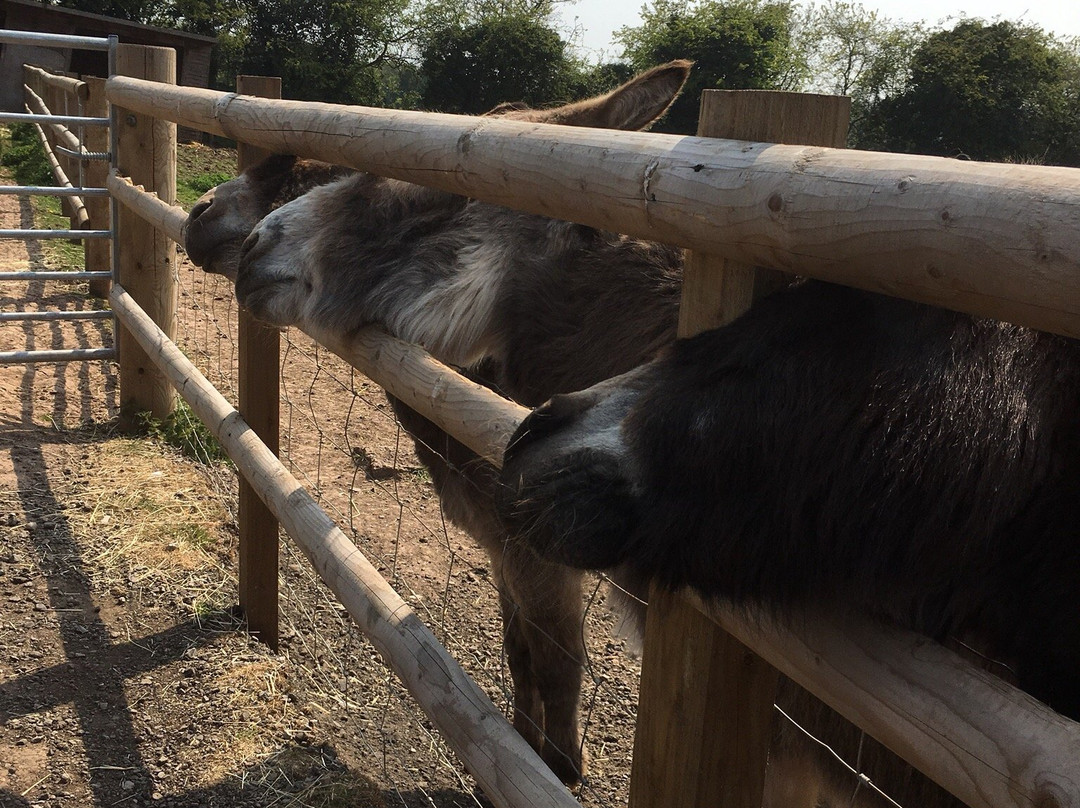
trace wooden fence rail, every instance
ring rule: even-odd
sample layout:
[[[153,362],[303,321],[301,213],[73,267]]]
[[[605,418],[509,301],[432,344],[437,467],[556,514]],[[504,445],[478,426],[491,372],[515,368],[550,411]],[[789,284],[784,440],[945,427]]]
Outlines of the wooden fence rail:
[[[796,628],[775,623],[767,615],[747,613],[692,597],[698,608],[757,654],[973,808],[1075,808],[1080,805],[1080,723],[1069,720],[992,674],[978,669],[946,648],[920,635],[891,629],[873,621],[809,615]]]
[[[109,296],[119,319],[221,443],[240,471],[262,498],[374,646],[421,705],[428,717],[452,746],[491,801],[501,808],[576,808],[577,802],[500,712],[438,642],[436,638],[238,414],[120,285],[116,285]]]
[[[1080,338],[1080,169],[976,163],[928,157],[627,132],[588,130],[503,120],[262,99],[114,77],[106,88],[112,102],[193,128],[241,139],[266,149],[322,159],[520,209],[712,253],[751,265],[771,267]]]
[[[33,76],[41,85],[55,88],[74,96],[85,103],[89,95],[89,89],[85,81],[67,76],[55,74],[38,67],[30,65],[24,65],[24,75]]]
[[[516,207],[716,252],[750,263],[772,266],[1076,336],[1080,331],[1080,171],[1022,166],[991,166],[917,157],[617,132],[598,133],[511,122],[259,100],[227,94],[166,87],[116,76],[106,86],[111,99],[125,107],[270,148],[343,163]],[[968,665],[926,639],[816,616],[797,630],[710,604],[698,604],[712,618],[843,714],[867,729],[975,808],[1080,808],[1080,725],[1059,716],[1025,695]],[[463,379],[452,382],[429,356],[383,335],[364,332],[348,345],[327,345],[383,386],[456,436],[467,422],[474,434],[458,438],[494,462],[524,410]],[[459,392],[480,415],[480,428],[445,404]],[[141,198],[133,188],[115,193]],[[555,192],[574,185],[575,194]]]

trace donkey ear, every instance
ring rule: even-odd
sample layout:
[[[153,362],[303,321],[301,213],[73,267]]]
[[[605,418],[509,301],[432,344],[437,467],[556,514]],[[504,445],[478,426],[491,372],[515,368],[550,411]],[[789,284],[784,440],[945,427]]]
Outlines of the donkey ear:
[[[677,60],[645,71],[605,95],[548,110],[537,110],[529,120],[567,125],[626,130],[640,130],[646,128],[663,115],[674,101],[688,78],[692,62],[685,60]]]
[[[295,155],[274,154],[265,158],[249,168],[245,173],[253,180],[261,182],[266,182],[286,175],[291,172],[298,159]]]

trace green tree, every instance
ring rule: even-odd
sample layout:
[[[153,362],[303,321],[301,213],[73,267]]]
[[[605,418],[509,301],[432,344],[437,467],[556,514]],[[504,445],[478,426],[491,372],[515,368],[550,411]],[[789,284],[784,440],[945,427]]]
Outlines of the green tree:
[[[963,20],[950,30],[933,33],[914,51],[909,77],[902,91],[884,99],[872,110],[880,148],[984,160],[1015,160],[1080,165],[1080,152],[1077,147],[1077,98],[1080,88],[1075,50],[1068,49],[1037,27],[1006,21],[988,23],[978,20]]]
[[[571,92],[575,72],[564,41],[557,31],[541,19],[523,13],[502,13],[467,22],[452,22],[444,28],[431,32],[423,48],[420,69],[426,80],[421,102],[425,108],[447,112],[482,114],[503,101],[521,101],[532,105],[565,100]]]
[[[140,23],[147,23],[157,4],[154,0],[60,0],[59,5],[74,9]]]
[[[693,59],[695,66],[684,93],[656,128],[661,131],[689,134],[695,133],[701,92],[705,89],[747,89],[794,88],[802,81],[805,67],[793,40],[796,22],[794,6],[785,0],[655,0],[642,11],[642,25],[635,27],[623,27],[614,36],[622,46],[624,58],[636,69],[640,70],[677,58]]]
[[[407,61],[419,24],[409,0],[165,0],[64,0],[65,6],[218,37],[212,83],[218,89],[233,89],[237,73],[281,76],[284,97],[345,103],[380,104],[387,97],[384,74],[397,78],[397,70],[407,70]]]
[[[407,0],[272,0],[268,2],[245,0],[245,13],[232,44],[232,62],[226,66],[229,71],[281,76],[283,96],[290,98],[343,103],[377,104],[383,99],[380,69],[401,59],[410,37],[409,17],[406,12]]]
[[[143,21],[150,24],[182,30],[206,36],[218,36],[234,32],[243,17],[245,10],[243,0],[169,0],[171,1],[154,3],[150,17]]]
[[[852,107],[849,143],[858,149],[875,140],[875,134],[867,130],[873,125],[871,113],[883,99],[901,92],[905,85],[913,53],[926,35],[921,25],[897,24],[859,4],[838,0],[833,0],[820,7],[809,7],[802,20],[797,37],[807,68],[806,90],[851,96]]]

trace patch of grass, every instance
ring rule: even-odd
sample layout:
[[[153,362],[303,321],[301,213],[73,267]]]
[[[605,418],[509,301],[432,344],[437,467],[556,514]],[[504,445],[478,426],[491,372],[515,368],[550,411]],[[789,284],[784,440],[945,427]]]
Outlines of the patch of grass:
[[[192,189],[200,193],[204,193],[214,187],[233,178],[232,174],[221,172],[213,172],[211,173],[201,174],[192,178],[188,184]]]
[[[79,470],[67,478],[77,503],[66,512],[72,535],[89,544],[95,575],[104,589],[134,587],[130,572],[139,569],[138,586],[148,592],[157,588],[183,593],[177,600],[185,612],[207,613],[228,606],[234,596],[232,586],[235,570],[226,569],[232,548],[228,513],[219,496],[209,487],[223,467],[202,467],[181,458],[178,453],[149,440],[114,436],[92,447],[72,449],[71,459]]]
[[[236,176],[236,150],[228,148],[214,148],[199,144],[182,144],[178,147],[177,182],[177,202],[186,209],[190,209],[194,202],[212,187]]]
[[[216,172],[201,174],[182,180],[178,173],[177,186],[177,201],[186,209],[190,209],[199,198],[207,191],[216,186],[233,178],[236,173]]]
[[[167,537],[178,543],[186,544],[199,549],[209,551],[215,548],[218,544],[217,540],[205,526],[192,522],[183,522],[176,525],[168,530]]]
[[[148,434],[178,449],[187,457],[207,465],[230,462],[227,454],[211,432],[194,413],[186,402],[180,399],[175,410],[163,421],[156,420],[147,413],[141,413],[139,417],[142,425]]]
[[[83,242],[63,239],[50,239],[41,242],[45,268],[52,270],[79,271],[85,267],[85,252]],[[61,199],[57,197],[37,196],[31,199],[36,227],[42,229],[69,229],[71,225],[70,220],[63,212]]]
[[[39,140],[35,127],[31,124],[21,124],[17,123],[5,128],[4,136],[0,138],[0,164],[12,169],[16,185],[52,185],[52,173]]]

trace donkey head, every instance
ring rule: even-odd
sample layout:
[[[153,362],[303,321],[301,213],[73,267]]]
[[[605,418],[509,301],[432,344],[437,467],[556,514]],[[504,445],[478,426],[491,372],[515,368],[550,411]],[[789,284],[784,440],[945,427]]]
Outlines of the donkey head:
[[[465,199],[401,182],[357,175],[311,192],[269,214],[252,231],[243,248],[236,288],[238,301],[259,318],[278,326],[299,325],[315,330],[353,328],[374,320],[393,328],[372,300],[362,298],[364,291],[380,289],[379,284],[410,285],[418,281],[389,275],[420,263],[429,265],[428,281],[447,274],[454,254],[464,246],[455,243],[450,221],[466,204]],[[488,114],[515,119],[569,125],[624,129],[642,129],[663,115],[678,94],[689,73],[690,62],[678,61],[652,69],[603,96],[545,110],[497,109]],[[341,321],[342,294],[348,294],[352,322]],[[483,253],[484,245],[473,245],[472,249]],[[434,267],[441,260],[446,266]]]
[[[643,487],[633,446],[628,445],[625,424],[647,386],[655,381],[655,365],[650,363],[576,393],[557,395],[535,410],[520,424],[505,453],[499,505],[510,533],[522,536],[543,556],[561,564],[588,569],[614,569],[625,560],[629,541],[637,529]]]
[[[302,160],[290,155],[272,155],[233,179],[212,188],[196,202],[182,228],[182,237],[185,249],[193,263],[209,273],[224,275],[235,282],[241,246],[255,225],[270,212],[314,187],[349,174],[351,170],[311,160]]]

